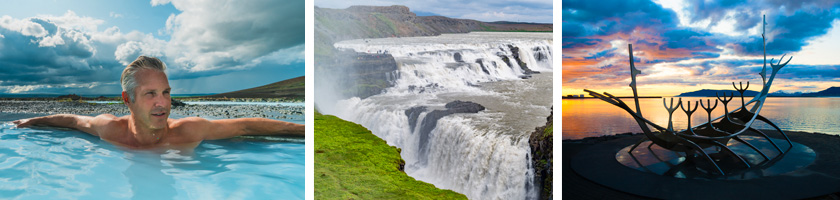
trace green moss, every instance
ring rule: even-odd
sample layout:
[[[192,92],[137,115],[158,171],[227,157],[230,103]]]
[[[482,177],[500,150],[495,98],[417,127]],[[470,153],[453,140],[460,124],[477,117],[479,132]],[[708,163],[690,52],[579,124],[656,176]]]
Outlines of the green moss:
[[[373,13],[373,16],[378,19],[378,20],[383,22],[389,27],[392,32],[393,30],[392,34],[395,35],[399,34],[397,26],[396,26],[392,20],[380,13]]]
[[[383,140],[374,135],[367,129],[357,124],[348,122],[331,115],[322,115],[316,111],[315,116],[315,199],[467,199],[464,195],[448,190],[439,189],[428,183],[418,181],[404,173],[401,169],[405,162],[399,155],[400,149],[390,146]]]
[[[543,136],[545,137],[549,137],[553,136],[553,123],[549,123],[546,127],[544,131],[544,135]]]

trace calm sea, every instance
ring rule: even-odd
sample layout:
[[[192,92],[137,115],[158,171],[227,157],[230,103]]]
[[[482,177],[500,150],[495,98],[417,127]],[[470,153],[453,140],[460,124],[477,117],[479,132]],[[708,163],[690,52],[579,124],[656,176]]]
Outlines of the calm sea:
[[[587,137],[618,134],[629,132],[639,133],[641,130],[638,125],[626,111],[598,99],[562,99],[562,139],[579,139]],[[760,113],[784,130],[811,132],[815,132],[840,135],[840,98],[772,98],[768,99]],[[664,127],[668,125],[668,113],[663,104],[663,99],[655,98],[640,99],[640,106],[644,117]],[[673,121],[675,129],[685,129],[687,125],[687,116],[682,110],[678,109],[673,113]],[[691,120],[692,126],[708,121],[706,111],[698,107]],[[727,105],[730,111],[741,106],[740,97],[736,97]],[[712,113],[712,119],[723,114],[723,105],[719,102],[717,107]],[[683,97],[682,101],[692,100],[692,108],[697,100],[711,99],[713,106],[715,98]],[[772,127],[762,122],[756,122],[752,127],[760,129],[772,129]],[[635,105],[632,98],[621,99],[635,110]],[[671,96],[665,98],[670,103]],[[753,97],[745,97],[746,102]],[[678,98],[674,98],[675,105]]]

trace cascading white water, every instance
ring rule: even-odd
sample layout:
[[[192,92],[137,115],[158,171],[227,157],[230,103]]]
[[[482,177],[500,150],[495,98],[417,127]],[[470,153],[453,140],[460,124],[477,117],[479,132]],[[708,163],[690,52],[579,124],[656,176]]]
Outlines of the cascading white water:
[[[432,37],[366,39],[343,41],[335,44],[336,48],[353,50],[357,52],[392,54],[400,67],[393,80],[394,86],[379,94],[364,99],[352,98],[339,101],[330,106],[319,106],[324,114],[331,114],[362,125],[387,142],[402,149],[401,155],[406,162],[405,172],[409,175],[423,181],[467,195],[470,199],[531,199],[536,198],[528,141],[529,134],[536,127],[544,125],[550,111],[552,94],[552,33],[480,33],[448,34]],[[433,110],[443,110],[445,104],[456,100],[470,101],[483,105],[487,109],[478,113],[448,115],[438,120],[429,133],[420,133],[419,128],[411,129],[406,110],[419,106],[427,106],[426,110],[418,116],[417,127],[431,125],[419,123]],[[518,63],[513,55],[517,48],[519,60],[531,70],[542,72],[531,77]],[[420,138],[425,134],[429,135],[427,141]],[[421,151],[423,145],[427,151]]]

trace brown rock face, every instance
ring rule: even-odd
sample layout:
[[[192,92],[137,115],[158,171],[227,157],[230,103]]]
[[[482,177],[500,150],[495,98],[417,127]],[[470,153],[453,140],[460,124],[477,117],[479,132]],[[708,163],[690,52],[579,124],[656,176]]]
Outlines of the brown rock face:
[[[535,171],[535,178],[536,184],[539,188],[539,199],[552,199],[553,195],[552,187],[553,183],[552,177],[553,175],[553,158],[552,160],[553,152],[553,107],[552,110],[552,114],[547,117],[547,122],[545,126],[539,127],[531,134],[529,141],[532,156],[531,161]]]

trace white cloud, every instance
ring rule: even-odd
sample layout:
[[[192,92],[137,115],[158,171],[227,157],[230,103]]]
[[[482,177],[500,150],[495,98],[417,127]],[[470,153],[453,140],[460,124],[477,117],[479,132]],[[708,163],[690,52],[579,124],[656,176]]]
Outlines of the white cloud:
[[[163,5],[168,4],[172,1],[170,0],[151,0],[151,2],[150,2],[152,6]]]
[[[23,93],[37,90],[42,89],[53,88],[51,89],[60,88],[79,88],[92,89],[104,84],[97,82],[93,82],[91,83],[81,83],[59,84],[44,84],[22,85],[0,86],[0,91],[6,91],[3,93]]]
[[[72,91],[112,92],[120,87],[114,83],[123,67],[140,55],[155,56],[167,63],[171,79],[185,79],[212,76],[236,70],[271,64],[283,65],[304,61],[304,2],[264,1],[231,2],[225,1],[198,1],[176,0],[174,1],[151,1],[152,6],[171,3],[182,12],[170,16],[162,30],[171,37],[169,41],[156,38],[155,34],[136,31],[124,32],[115,26],[99,31],[104,20],[79,15],[69,10],[61,16],[42,15],[21,19],[4,16],[0,17],[0,60],[9,73],[0,74],[0,90],[14,93],[56,91]],[[109,17],[116,18],[122,14],[111,12]],[[104,83],[97,85],[77,85],[92,82]]]
[[[97,19],[89,17],[82,17],[78,16],[75,12],[69,10],[62,16],[42,15],[37,17],[40,18],[45,19],[54,23],[59,26],[64,27],[70,29],[74,29],[79,30],[83,32],[96,32],[98,25],[104,23],[104,20]]]
[[[170,15],[166,23],[166,30],[171,36],[165,54],[174,60],[176,65],[181,66],[190,71],[202,71],[245,67],[255,59],[260,58],[282,49],[287,49],[303,44],[305,23],[304,2],[300,1],[261,1],[233,2],[217,0],[211,1],[175,0],[171,2],[175,8],[183,13]],[[152,1],[152,5],[160,5],[167,2],[159,1]]]
[[[11,17],[7,15],[3,15],[5,16],[0,17],[0,27],[8,30],[18,32],[25,36],[43,37],[47,35],[47,31],[39,24],[33,22],[29,20],[18,20]]]
[[[109,16],[113,18],[123,18],[124,16],[122,14],[116,13],[112,11],[112,12],[109,13]]]
[[[14,86],[0,86],[2,89],[6,90],[6,93],[19,93],[31,91],[37,89],[44,88],[47,86],[43,85],[16,85]]]
[[[57,29],[56,33],[44,37],[40,39],[39,43],[39,47],[54,47],[58,45],[65,45],[64,41],[61,36],[61,29]]]
[[[164,44],[161,42],[153,42],[149,43],[138,41],[128,41],[118,46],[114,54],[117,61],[124,65],[128,65],[138,57],[142,55],[145,56],[159,57],[163,56],[163,52],[162,52]]]

